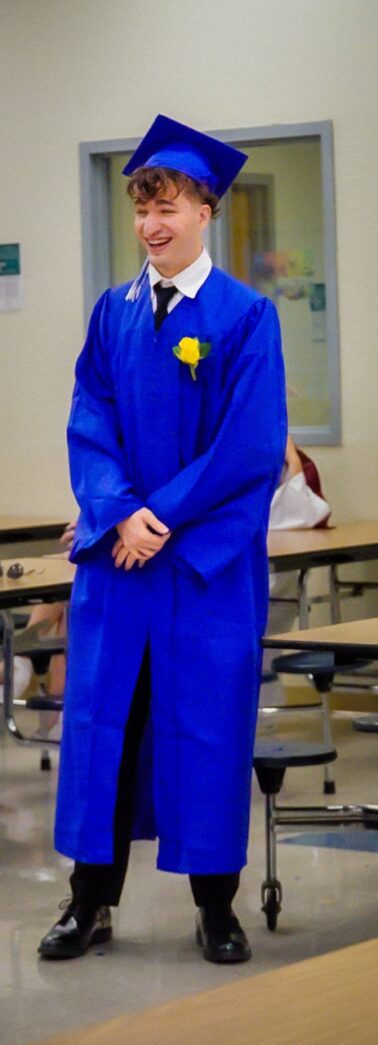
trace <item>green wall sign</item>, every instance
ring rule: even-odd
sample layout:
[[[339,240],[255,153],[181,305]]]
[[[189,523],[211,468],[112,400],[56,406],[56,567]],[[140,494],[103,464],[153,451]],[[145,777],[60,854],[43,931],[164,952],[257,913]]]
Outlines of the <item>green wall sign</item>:
[[[21,270],[20,261],[20,244],[0,244],[0,276],[11,276],[20,275]]]

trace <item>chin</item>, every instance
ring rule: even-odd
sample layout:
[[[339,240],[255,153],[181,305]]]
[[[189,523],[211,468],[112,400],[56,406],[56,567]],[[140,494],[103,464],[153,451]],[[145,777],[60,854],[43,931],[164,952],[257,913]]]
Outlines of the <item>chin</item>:
[[[159,267],[159,263],[164,265],[165,264],[169,264],[170,260],[166,253],[153,252],[149,252],[148,255],[150,262],[158,267]]]
[[[180,265],[165,256],[161,255],[157,257],[151,256],[150,261],[154,266],[161,274],[167,278],[169,278],[175,274],[176,272],[180,271]]]

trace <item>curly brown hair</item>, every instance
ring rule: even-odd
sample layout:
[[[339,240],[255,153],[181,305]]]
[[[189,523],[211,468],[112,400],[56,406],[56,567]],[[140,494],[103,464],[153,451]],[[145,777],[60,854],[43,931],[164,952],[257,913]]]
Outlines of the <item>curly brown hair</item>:
[[[157,167],[142,167],[137,169],[131,177],[127,189],[128,194],[135,203],[140,202],[144,203],[158,196],[163,196],[169,186],[173,184],[177,190],[176,196],[183,191],[188,195],[200,199],[202,203],[210,206],[212,219],[219,215],[219,198],[209,190],[205,183],[200,182],[183,173],[164,167]]]

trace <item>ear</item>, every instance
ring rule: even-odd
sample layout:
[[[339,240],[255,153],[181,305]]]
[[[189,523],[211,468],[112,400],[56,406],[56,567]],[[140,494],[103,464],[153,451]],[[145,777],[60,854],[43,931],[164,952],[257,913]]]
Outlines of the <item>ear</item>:
[[[212,213],[211,208],[209,204],[202,204],[199,211],[200,227],[201,229],[205,229],[208,225],[211,219]]]

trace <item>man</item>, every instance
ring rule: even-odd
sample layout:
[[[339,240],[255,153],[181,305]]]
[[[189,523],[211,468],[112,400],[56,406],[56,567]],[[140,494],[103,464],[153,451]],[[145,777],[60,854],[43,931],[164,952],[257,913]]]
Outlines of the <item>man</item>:
[[[213,267],[201,240],[220,199],[246,159],[244,153],[160,115],[125,168],[135,209],[135,231],[147,253],[147,262],[134,284],[105,292],[95,307],[78,367],[68,432],[73,490],[82,509],[71,554],[78,566],[70,612],[70,647],[56,824],[56,848],[75,860],[71,904],[39,946],[42,957],[58,959],[83,955],[91,944],[111,937],[109,906],[119,903],[132,838],[159,838],[158,869],[188,874],[198,912],[197,939],[208,961],[239,962],[250,957],[249,944],[231,906],[246,859],[253,745],[261,665],[260,638],[266,622],[268,583],[265,543],[270,501],[283,464],[286,435],[285,391],[278,321],[272,303]]]

